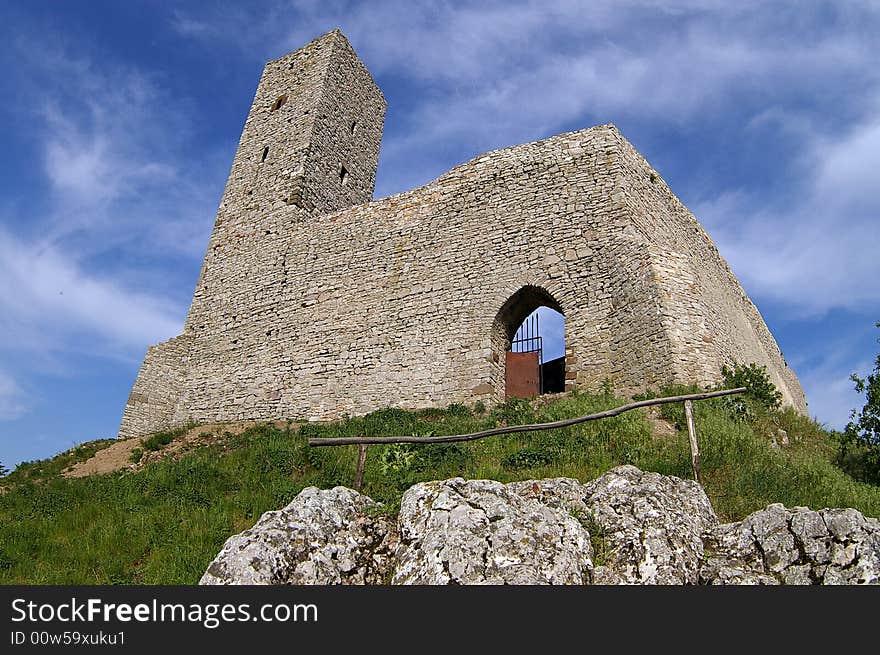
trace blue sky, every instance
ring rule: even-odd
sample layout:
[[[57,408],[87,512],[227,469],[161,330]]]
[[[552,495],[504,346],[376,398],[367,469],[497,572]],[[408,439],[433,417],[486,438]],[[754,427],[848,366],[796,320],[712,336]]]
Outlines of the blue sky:
[[[868,373],[878,349],[880,310],[880,67],[877,63],[880,6],[875,2],[763,2],[626,0],[489,2],[252,2],[30,1],[0,3],[0,121],[0,419],[0,462],[7,465],[48,456],[86,440],[114,435],[146,346],[180,333],[225,180],[263,64],[338,26],[342,28],[389,100],[376,192],[377,198],[418,186],[481,152],[602,123],[615,123],[702,222],[758,307],[805,388],[812,415],[836,428],[862,400],[851,388],[850,372]]]

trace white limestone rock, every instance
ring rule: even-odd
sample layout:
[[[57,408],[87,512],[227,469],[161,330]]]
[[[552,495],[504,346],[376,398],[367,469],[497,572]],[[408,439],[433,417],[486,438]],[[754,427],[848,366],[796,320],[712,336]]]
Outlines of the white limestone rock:
[[[853,509],[788,509],[776,503],[735,523],[720,524],[702,488],[693,482],[621,465],[586,485],[567,477],[504,484],[489,480],[454,479],[416,484],[404,493],[397,522],[371,510],[377,505],[367,497],[341,486],[327,491],[307,487],[283,510],[265,513],[253,527],[229,539],[203,576],[200,584],[764,584],[880,584],[880,522]]]
[[[265,513],[253,527],[228,539],[201,579],[201,585],[256,584],[380,584],[388,579],[391,563],[390,556],[397,542],[396,528],[393,522],[382,516],[372,516],[366,513],[366,509],[377,506],[372,500],[350,489],[339,487],[329,490],[307,487],[284,509]]]
[[[601,565],[597,565],[593,577],[594,584],[693,584],[697,582],[703,553],[702,532],[717,524],[717,517],[702,487],[695,482],[648,472],[629,465],[615,468],[584,486],[584,503],[597,549],[601,548]]]
[[[392,584],[583,584],[589,582],[592,566],[589,536],[580,522],[567,511],[524,497],[499,481],[455,479],[416,484],[403,495],[399,518],[400,538]]]
[[[755,512],[739,522],[716,526],[705,535],[707,556],[700,573],[701,582],[718,585],[739,584],[880,584],[880,520],[865,517],[854,509],[824,509],[817,512],[804,507],[786,508],[780,504],[772,504],[765,509]]]

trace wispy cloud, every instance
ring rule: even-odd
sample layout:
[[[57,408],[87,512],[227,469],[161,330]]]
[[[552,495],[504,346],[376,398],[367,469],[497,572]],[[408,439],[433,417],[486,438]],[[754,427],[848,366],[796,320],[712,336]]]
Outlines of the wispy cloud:
[[[203,37],[212,31],[210,24],[191,16],[187,16],[179,10],[175,10],[171,13],[170,20],[170,25],[173,30],[179,34],[184,36]]]
[[[802,173],[787,194],[788,206],[765,207],[766,200],[760,195],[743,189],[729,191],[694,207],[696,213],[709,227],[719,244],[720,249],[749,289],[760,297],[771,299],[790,308],[796,316],[818,315],[836,307],[857,310],[880,306],[880,257],[880,199],[872,193],[876,171],[880,169],[880,121],[875,119],[857,125],[841,136],[814,133],[801,152],[799,160],[791,165]]]
[[[86,131],[83,125],[70,119],[54,102],[45,108],[47,135],[44,146],[45,156],[45,171],[54,192],[81,209],[99,209],[125,195],[136,193],[144,186],[172,181],[177,171],[169,162],[150,161],[146,153],[131,152],[132,132],[137,133],[143,124],[136,120],[108,121],[104,111],[94,113],[90,116],[96,124]]]
[[[11,376],[0,370],[0,420],[9,420],[17,418],[27,411],[28,405],[25,393]]]
[[[790,94],[821,86],[825,94],[844,88],[854,77],[879,79],[870,63],[874,27],[880,26],[880,18],[867,4],[849,3],[827,12],[795,2],[774,3],[697,1],[603,0],[587,3],[573,0],[421,3],[390,0],[365,3],[308,1],[270,2],[253,11],[246,35],[240,29],[240,16],[225,9],[193,18],[210,29],[177,28],[184,35],[247,46],[260,58],[298,47],[325,30],[341,26],[372,70],[430,86],[412,120],[424,143],[455,133],[480,137],[488,126],[504,126],[525,133],[538,129],[551,129],[574,116],[595,115],[635,116],[671,122],[686,120],[708,109],[731,108],[730,102],[766,105]]]
[[[32,351],[40,360],[85,352],[93,356],[138,359],[146,346],[179,333],[185,309],[178,292],[169,293],[161,281],[177,259],[201,256],[213,212],[215,190],[199,188],[199,175],[180,176],[183,159],[178,144],[185,142],[192,128],[185,106],[172,101],[157,80],[141,70],[115,62],[100,62],[94,53],[59,38],[58,43],[36,51],[21,49],[22,97],[36,106],[36,132],[45,182],[40,204],[6,208],[0,219],[0,334],[4,335],[0,350],[20,354]]]
[[[5,281],[0,287],[0,331],[4,336],[3,349],[11,348],[18,352],[31,349],[45,353],[66,350],[82,350],[84,342],[94,344],[86,350],[92,354],[116,356],[140,356],[145,345],[163,340],[178,333],[182,327],[182,309],[161,296],[124,287],[109,278],[91,273],[52,247],[29,244],[0,231],[0,277]]]
[[[115,61],[99,61],[100,54],[60,38],[56,44],[36,51],[19,44],[21,73],[27,73],[20,92],[26,101],[34,104],[42,167],[47,183],[47,209],[40,215],[12,223],[17,233],[39,234],[41,241],[53,245],[64,244],[80,258],[126,248],[136,251],[149,247],[190,257],[203,249],[202,241],[214,210],[219,180],[212,180],[216,168],[203,165],[210,153],[201,153],[200,165],[192,165],[186,146],[197,130],[189,98],[171,96],[155,73]],[[199,231],[191,229],[194,224],[203,226]]]

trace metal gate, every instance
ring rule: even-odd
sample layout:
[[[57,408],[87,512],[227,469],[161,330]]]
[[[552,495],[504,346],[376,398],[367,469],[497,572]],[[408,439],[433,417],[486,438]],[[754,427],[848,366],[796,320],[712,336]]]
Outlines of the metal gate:
[[[517,331],[512,341],[510,351],[506,352],[505,368],[506,398],[529,398],[537,396],[543,392],[542,368],[543,361],[542,338],[539,333],[538,315],[534,314],[531,318],[527,319]]]

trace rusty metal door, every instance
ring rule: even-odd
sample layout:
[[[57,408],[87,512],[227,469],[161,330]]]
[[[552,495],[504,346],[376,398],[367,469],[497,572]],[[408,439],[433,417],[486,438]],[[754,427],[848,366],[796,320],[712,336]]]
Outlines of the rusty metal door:
[[[540,394],[540,371],[539,354],[536,350],[531,352],[506,352],[506,398],[531,398]]]
[[[505,370],[506,384],[506,398],[531,398],[543,394],[542,373],[543,354],[542,339],[539,332],[538,315],[534,314],[519,327],[511,342],[510,349],[506,354]]]

